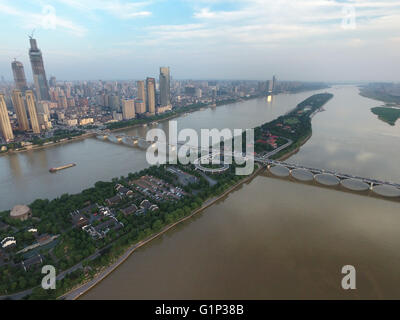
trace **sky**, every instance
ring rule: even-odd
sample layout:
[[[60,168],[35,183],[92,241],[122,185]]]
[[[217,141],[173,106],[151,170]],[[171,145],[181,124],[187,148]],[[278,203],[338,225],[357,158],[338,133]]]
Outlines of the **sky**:
[[[178,79],[224,79],[267,80],[274,75],[283,80],[324,81],[400,81],[400,0],[181,0],[0,0],[0,74],[7,80],[12,80],[11,61],[15,58],[23,63],[28,81],[32,79],[28,54],[29,44],[28,35],[33,32],[43,55],[47,77],[54,75],[59,80],[108,80],[141,79],[147,76],[158,76],[160,66],[170,66],[172,77]]]

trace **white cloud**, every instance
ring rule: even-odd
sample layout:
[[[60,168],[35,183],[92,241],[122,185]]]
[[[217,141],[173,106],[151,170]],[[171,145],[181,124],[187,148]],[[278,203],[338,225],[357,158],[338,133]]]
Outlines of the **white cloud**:
[[[9,16],[13,16],[21,19],[22,26],[27,29],[40,28],[45,27],[44,22],[46,16],[42,13],[33,13],[28,11],[20,10],[20,9],[7,4],[4,2],[0,2],[0,14],[4,14]],[[56,14],[54,18],[54,28],[59,28],[64,29],[69,32],[75,35],[80,37],[85,35],[87,31],[84,27],[75,23]]]
[[[151,4],[151,1],[130,2],[126,1],[114,0],[87,0],[83,1],[73,0],[58,0],[58,1],[71,7],[77,10],[84,11],[88,13],[92,13],[98,11],[105,12],[114,16],[120,19],[129,19],[139,17],[150,16],[152,12],[142,9]]]

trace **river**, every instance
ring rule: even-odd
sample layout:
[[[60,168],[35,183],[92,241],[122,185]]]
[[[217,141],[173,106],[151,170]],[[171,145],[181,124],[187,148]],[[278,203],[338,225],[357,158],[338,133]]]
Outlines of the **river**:
[[[102,141],[95,138],[89,138],[42,149],[0,156],[0,210],[7,210],[18,204],[28,204],[38,198],[45,198],[52,199],[66,193],[76,193],[92,186],[96,182],[101,180],[105,181],[148,167],[144,151],[137,148],[133,148]],[[251,128],[273,119],[291,109],[314,92],[305,92],[297,94],[284,94],[276,96],[270,103],[264,99],[256,99],[207,109],[176,118],[178,125],[178,129],[191,128],[198,130],[202,128],[243,128]],[[145,137],[146,131],[153,126],[149,126],[121,131],[128,134]],[[60,166],[69,163],[77,163],[75,167],[52,174],[48,170],[52,167]],[[155,126],[168,130],[168,121],[164,121]]]
[[[261,174],[194,218],[182,224],[138,250],[112,274],[83,296],[82,299],[223,299],[370,298],[399,298],[400,279],[397,274],[400,267],[400,203],[288,181]],[[317,114],[312,120],[313,136],[300,150],[286,161],[353,174],[400,182],[400,171],[396,169],[400,145],[400,125],[392,127],[378,119],[368,109],[383,103],[359,96],[357,88],[352,86],[338,86],[325,90],[335,95],[324,107],[326,111]],[[1,189],[1,205],[6,209],[17,202],[28,202],[37,196],[51,198],[66,192],[76,192],[101,179],[109,179],[146,166],[143,151],[94,139],[89,139],[47,149],[0,158],[1,178],[8,179],[10,187]],[[314,92],[278,96],[269,103],[264,99],[257,99],[197,112],[178,118],[178,128],[240,128],[253,127],[285,113]],[[341,267],[352,264],[357,270],[357,289],[345,291],[341,287]],[[77,161],[78,166],[53,175],[47,174],[48,167],[61,163]],[[126,130],[129,134],[144,135],[146,128]]]

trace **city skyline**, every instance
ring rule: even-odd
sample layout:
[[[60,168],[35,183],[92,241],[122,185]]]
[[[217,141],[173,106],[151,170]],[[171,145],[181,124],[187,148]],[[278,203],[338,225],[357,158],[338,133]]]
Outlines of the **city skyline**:
[[[174,71],[175,79],[229,79],[259,80],[270,78],[263,75],[279,74],[281,79],[313,81],[399,81],[400,67],[395,63],[400,47],[399,25],[400,5],[395,1],[338,1],[334,0],[310,1],[305,0],[299,1],[178,1],[132,2],[124,1],[104,2],[100,0],[92,0],[84,4],[74,0],[57,0],[48,5],[39,0],[28,3],[3,1],[0,5],[2,19],[12,30],[2,36],[7,45],[0,57],[0,74],[8,80],[13,80],[9,65],[15,58],[26,66],[29,60],[26,54],[26,38],[35,28],[35,37],[40,39],[40,47],[45,54],[44,59],[47,73],[63,80],[130,79],[142,79],[149,75],[155,75],[153,65],[169,65]],[[27,80],[32,78],[31,71],[25,67]],[[348,16],[354,10],[354,27]]]

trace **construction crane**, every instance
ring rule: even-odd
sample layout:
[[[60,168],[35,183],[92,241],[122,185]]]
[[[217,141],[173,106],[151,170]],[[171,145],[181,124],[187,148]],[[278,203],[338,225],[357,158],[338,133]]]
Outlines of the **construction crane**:
[[[33,34],[34,36],[35,29],[33,29],[32,33],[29,35],[28,35],[30,39],[33,39]]]

